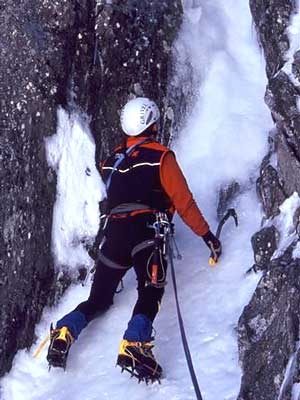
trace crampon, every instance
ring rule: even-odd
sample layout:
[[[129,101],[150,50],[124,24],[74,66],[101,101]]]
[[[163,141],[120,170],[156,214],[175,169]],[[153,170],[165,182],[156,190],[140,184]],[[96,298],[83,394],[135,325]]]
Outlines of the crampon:
[[[121,372],[125,371],[129,372],[131,376],[137,378],[139,383],[144,381],[146,384],[151,383],[158,381],[160,384],[160,380],[162,377],[162,368],[157,362],[152,352],[153,345],[147,342],[128,342],[126,339],[121,342],[119,353],[117,360],[117,365],[121,367]]]
[[[50,344],[48,349],[47,360],[49,364],[49,371],[53,367],[59,367],[65,369],[66,367],[67,358],[70,347],[74,340],[72,336],[67,327],[63,327],[58,329],[54,329],[51,323],[50,332]]]

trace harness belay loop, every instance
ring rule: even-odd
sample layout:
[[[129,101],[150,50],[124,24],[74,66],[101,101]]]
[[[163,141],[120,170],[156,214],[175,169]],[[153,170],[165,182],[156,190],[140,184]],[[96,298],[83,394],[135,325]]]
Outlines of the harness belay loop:
[[[167,257],[168,244],[170,229],[171,225],[166,213],[162,212],[156,212],[155,215],[156,221],[150,226],[155,230],[155,234],[153,244],[154,247],[153,252],[153,256],[150,275],[151,281],[150,283],[152,286],[159,287],[166,285],[165,277],[161,279],[164,281],[159,283],[158,276],[159,265],[163,270],[164,273],[163,258]]]

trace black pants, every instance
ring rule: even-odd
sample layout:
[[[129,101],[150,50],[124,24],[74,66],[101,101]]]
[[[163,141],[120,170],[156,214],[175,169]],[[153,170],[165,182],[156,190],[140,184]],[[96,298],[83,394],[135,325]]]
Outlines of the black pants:
[[[166,276],[167,263],[164,256],[160,254],[158,265],[158,285],[151,285],[151,274],[154,246],[152,245],[138,251],[134,255],[132,252],[139,244],[153,240],[155,235],[152,225],[155,220],[155,216],[149,213],[123,218],[110,219],[105,230],[105,235],[106,239],[100,253],[104,256],[104,262],[101,258],[98,262],[93,282],[88,300],[78,305],[76,309],[85,315],[85,319],[89,322],[108,308],[113,302],[113,298],[120,281],[128,270],[133,267],[135,271],[138,283],[137,287],[138,293],[138,297],[133,310],[133,315],[138,314],[143,314],[153,321],[158,311],[159,307],[164,291],[164,287]],[[121,269],[117,267],[114,263],[126,267]],[[113,263],[107,263],[105,259],[109,260]]]

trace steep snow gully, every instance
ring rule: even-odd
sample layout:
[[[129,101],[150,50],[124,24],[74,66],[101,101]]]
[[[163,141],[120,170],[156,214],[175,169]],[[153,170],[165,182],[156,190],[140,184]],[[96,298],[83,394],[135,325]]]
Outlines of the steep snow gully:
[[[196,102],[178,138],[172,144],[196,199],[213,231],[217,225],[216,212],[219,188],[234,180],[238,181],[243,189],[233,204],[239,216],[239,227],[228,221],[222,233],[224,254],[215,268],[208,266],[209,251],[201,241],[176,217],[176,237],[184,259],[175,263],[179,294],[187,335],[198,380],[205,400],[235,400],[238,394],[241,376],[235,327],[242,310],[249,300],[259,278],[255,275],[245,276],[245,271],[252,265],[253,259],[250,237],[259,228],[262,217],[254,186],[260,162],[267,150],[267,138],[272,122],[263,101],[265,86],[264,62],[258,47],[247,2],[240,0],[202,0],[199,6],[196,1],[186,1],[184,20],[176,46],[179,56],[179,65],[186,59],[191,63],[197,84],[195,88]],[[70,287],[57,306],[45,310],[41,321],[36,328],[37,341],[29,351],[20,351],[15,358],[13,368],[1,381],[3,400],[97,400],[101,399],[118,400],[124,397],[134,400],[149,398],[153,400],[186,400],[195,398],[181,343],[170,276],[161,310],[155,322],[156,335],[155,353],[165,372],[163,383],[150,385],[139,384],[115,367],[118,346],[136,298],[135,277],[130,271],[124,281],[125,289],[115,297],[115,303],[107,313],[89,325],[71,350],[66,371],[55,369],[48,372],[45,348],[37,359],[32,357],[39,343],[48,333],[50,322],[56,320],[88,296],[89,286],[74,285]],[[90,261],[78,239],[94,235],[97,229],[97,204],[103,193],[102,184],[94,167],[94,143],[88,127],[79,117],[67,115],[63,110],[58,110],[59,122],[56,134],[47,141],[48,160],[58,172],[58,192],[53,225],[53,247],[58,265],[71,265],[75,268]]]

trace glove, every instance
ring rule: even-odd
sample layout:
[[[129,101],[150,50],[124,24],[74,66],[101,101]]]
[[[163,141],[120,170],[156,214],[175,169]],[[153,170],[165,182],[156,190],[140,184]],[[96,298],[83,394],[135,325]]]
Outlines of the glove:
[[[222,247],[221,243],[217,237],[209,230],[206,234],[202,236],[203,239],[205,243],[209,248],[211,251],[210,260],[209,258],[209,263],[211,266],[215,265],[218,261],[218,260],[222,253]]]
[[[99,248],[100,247],[96,245],[98,244],[95,244],[87,250],[89,256],[95,261],[96,261],[98,257]]]
[[[102,242],[104,238],[104,231],[102,223],[102,221],[101,221],[97,234],[91,247],[87,248],[88,255],[95,261],[97,261],[99,250],[100,245]]]

